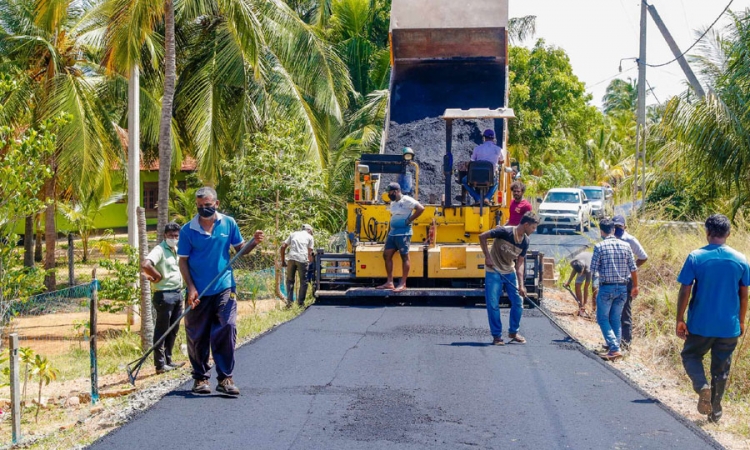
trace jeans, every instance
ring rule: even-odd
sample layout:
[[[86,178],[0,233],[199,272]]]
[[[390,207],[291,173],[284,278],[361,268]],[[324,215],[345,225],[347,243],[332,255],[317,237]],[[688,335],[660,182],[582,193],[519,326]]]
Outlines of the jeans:
[[[156,316],[154,330],[153,342],[157,341],[163,336],[165,331],[176,322],[178,321],[183,311],[182,294],[180,291],[167,292],[157,291],[153,297],[153,304],[156,311]],[[154,364],[157,369],[161,369],[172,363],[172,352],[178,331],[179,325],[175,327],[158,347],[154,349]]]
[[[199,304],[186,315],[185,322],[189,360],[192,366],[192,377],[197,380],[207,380],[210,376],[209,353],[212,354],[216,366],[218,382],[231,377],[235,362],[234,355],[237,331],[236,327],[237,305],[235,295],[231,288],[216,294],[202,297]]]
[[[478,192],[472,187],[468,183],[467,178],[465,175],[461,180],[464,187],[475,202],[479,202],[481,199],[480,193]],[[496,192],[498,188],[498,184],[496,183],[490,187],[485,196],[485,199],[491,200]]]
[[[711,354],[710,372],[711,376],[711,400],[714,412],[721,412],[721,402],[729,375],[732,355],[739,338],[715,338],[689,334],[686,339],[681,355],[685,370],[692,382],[693,388],[696,393],[708,386],[703,364],[703,358],[710,350]]]
[[[623,308],[622,315],[621,323],[622,331],[622,342],[626,344],[630,344],[632,337],[632,299],[631,293],[632,287],[632,278],[628,280],[627,291],[627,298]]]
[[[517,277],[515,272],[501,275],[493,270],[486,270],[485,283],[485,297],[490,330],[493,337],[502,337],[502,325],[499,307],[499,300],[504,286],[511,303],[511,307],[509,321],[509,334],[514,334],[518,331],[523,311],[523,300],[519,294],[517,288]]]
[[[614,285],[600,284],[596,301],[597,305],[597,320],[605,340],[611,352],[620,352],[621,330],[621,320],[622,312],[627,296],[627,285]]]
[[[307,278],[308,262],[302,262],[291,260],[287,261],[286,279],[287,301],[290,305],[294,301],[295,285],[295,276],[296,274],[299,281],[299,291],[297,295],[297,301],[300,306],[303,306],[305,301],[307,289]]]

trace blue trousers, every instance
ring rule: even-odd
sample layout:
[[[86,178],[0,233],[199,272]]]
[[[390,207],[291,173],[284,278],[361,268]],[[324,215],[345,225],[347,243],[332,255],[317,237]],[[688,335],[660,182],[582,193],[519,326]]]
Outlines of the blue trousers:
[[[623,308],[627,298],[627,285],[609,285],[600,283],[597,299],[597,321],[607,344],[612,352],[620,351],[621,333],[621,320]]]
[[[481,194],[468,184],[466,175],[462,179],[462,184],[472,198],[475,202],[479,202],[481,200],[480,195]],[[498,184],[496,182],[488,191],[485,196],[485,199],[492,200],[492,199],[498,188]]]
[[[499,300],[504,286],[509,298],[511,305],[508,334],[513,334],[518,332],[523,311],[523,300],[520,296],[517,290],[517,277],[515,272],[501,275],[493,270],[486,270],[485,281],[485,298],[490,330],[493,337],[502,337],[502,325],[499,307]]]
[[[235,362],[234,355],[237,331],[236,327],[237,305],[235,296],[231,288],[214,295],[202,297],[196,308],[188,312],[185,318],[185,326],[189,359],[192,366],[192,377],[197,380],[205,380],[210,378],[209,352],[213,355],[219,381],[232,376]]]

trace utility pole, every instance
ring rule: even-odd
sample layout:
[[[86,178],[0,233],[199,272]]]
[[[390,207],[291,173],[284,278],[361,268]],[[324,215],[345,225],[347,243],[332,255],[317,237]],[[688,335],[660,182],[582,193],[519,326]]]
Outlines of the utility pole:
[[[638,199],[638,191],[645,194],[645,162],[646,136],[645,117],[646,83],[646,59],[647,15],[647,5],[645,0],[641,0],[640,35],[640,48],[638,61],[637,110],[636,145],[635,154],[633,197],[633,212],[637,211],[636,203]],[[639,160],[641,164],[639,173]]]
[[[685,74],[688,81],[700,100],[705,97],[705,93],[700,83],[690,67],[684,56],[675,42],[663,21],[660,17],[654,5],[648,5],[648,10],[651,16],[670,48],[680,66]]]
[[[128,245],[135,249],[139,249],[139,242],[137,209],[140,205],[140,130],[139,108],[140,78],[138,64],[134,64],[130,71],[130,75],[128,83],[128,189],[127,194],[128,202],[127,206],[128,224]],[[127,324],[134,325],[134,307],[127,307]]]

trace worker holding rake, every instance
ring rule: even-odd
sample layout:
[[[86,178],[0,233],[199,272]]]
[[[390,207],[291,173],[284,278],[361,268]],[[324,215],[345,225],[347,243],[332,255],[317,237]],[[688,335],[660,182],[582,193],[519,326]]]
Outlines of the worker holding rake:
[[[251,242],[244,242],[234,218],[216,212],[219,205],[215,189],[205,186],[196,191],[197,216],[181,228],[178,245],[178,255],[180,259],[180,270],[187,285],[187,300],[190,310],[185,317],[185,325],[189,355],[194,383],[192,391],[197,394],[210,394],[211,390],[208,380],[210,376],[209,351],[212,355],[216,366],[218,383],[217,392],[234,396],[239,395],[239,390],[233,382],[234,354],[237,333],[236,328],[237,305],[235,291],[235,282],[230,262],[230,246],[238,252],[248,253],[264,239],[263,231],[256,231]]]

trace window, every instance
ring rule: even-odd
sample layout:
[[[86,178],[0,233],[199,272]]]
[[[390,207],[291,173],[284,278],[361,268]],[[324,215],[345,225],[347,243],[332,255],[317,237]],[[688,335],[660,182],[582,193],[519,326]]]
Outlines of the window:
[[[158,201],[158,182],[143,182],[143,206],[147,212],[155,212],[157,207]]]

